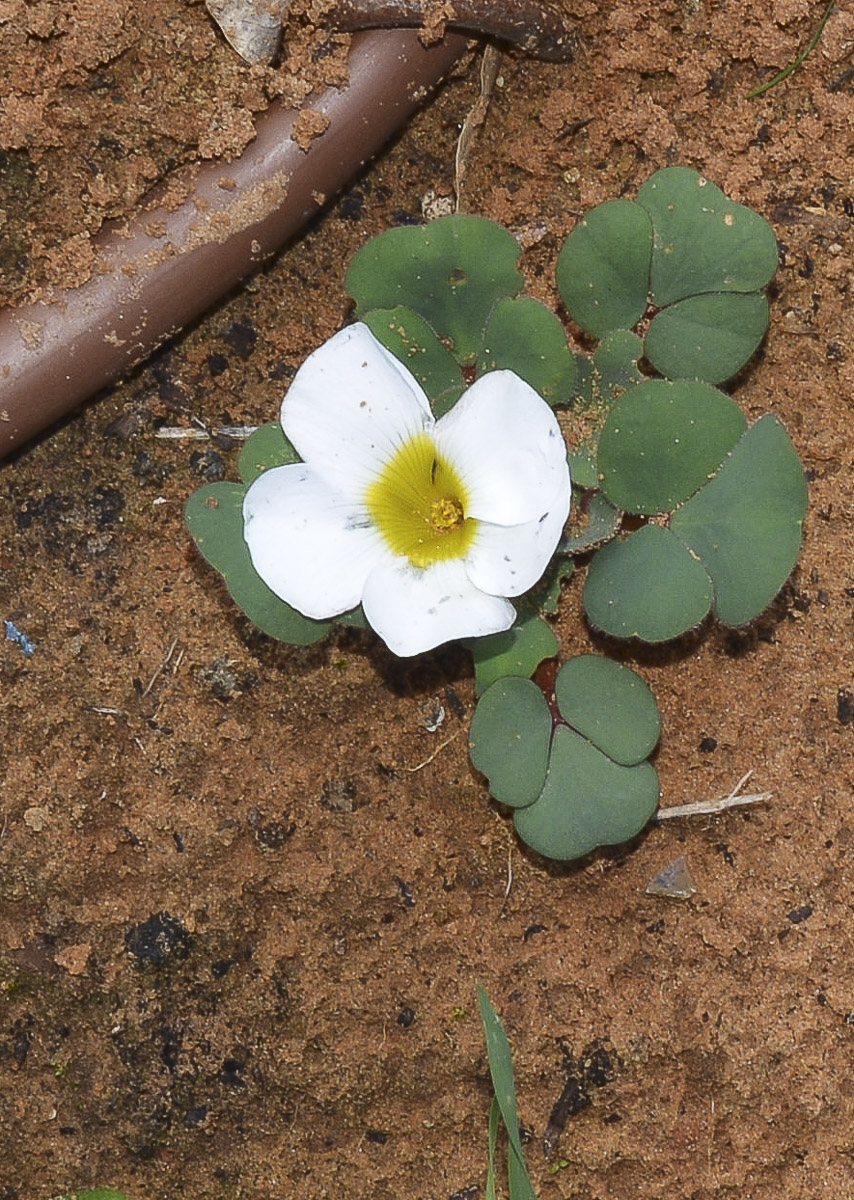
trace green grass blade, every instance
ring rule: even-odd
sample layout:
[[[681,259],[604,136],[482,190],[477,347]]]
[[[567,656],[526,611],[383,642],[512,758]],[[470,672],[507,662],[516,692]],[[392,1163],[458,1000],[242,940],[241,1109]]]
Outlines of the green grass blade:
[[[497,1100],[494,1096],[490,1107],[488,1131],[488,1170],[485,1191],[484,1200],[497,1200],[495,1165],[495,1158],[500,1118],[500,1111]]]
[[[79,1191],[52,1198],[54,1200],[127,1200],[125,1194],[116,1190],[107,1188],[92,1189]]]
[[[511,1048],[504,1028],[498,1015],[483,987],[477,983],[478,1003],[486,1041],[488,1057],[496,1104],[508,1133],[509,1146],[508,1163],[508,1181],[511,1200],[537,1200],[525,1163],[519,1128]]]
[[[517,1150],[519,1157],[523,1157],[519,1130],[511,1049],[504,1028],[496,1011],[483,987],[478,983],[477,987],[478,1003],[484,1030],[493,1089],[500,1109],[501,1117],[507,1129],[510,1142]]]
[[[524,1160],[520,1159],[511,1145],[508,1152],[508,1182],[509,1200],[538,1200],[535,1192]]]
[[[834,7],[834,0],[831,0],[825,9],[817,27],[804,50],[785,68],[769,80],[745,94],[746,99],[757,98],[782,82],[797,70],[816,47]]]

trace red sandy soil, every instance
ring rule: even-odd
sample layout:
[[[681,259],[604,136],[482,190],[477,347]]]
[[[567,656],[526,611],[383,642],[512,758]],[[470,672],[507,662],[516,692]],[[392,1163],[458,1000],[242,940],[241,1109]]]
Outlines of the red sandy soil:
[[[538,1194],[579,1200],[842,1199],[854,1194],[854,908],[851,811],[854,774],[854,574],[852,238],[854,219],[854,13],[840,3],[804,68],[757,100],[744,94],[792,60],[816,28],[822,6],[806,1],[568,4],[584,42],[575,63],[555,66],[508,54],[470,159],[462,206],[506,223],[526,246],[522,264],[532,292],[554,305],[554,257],[568,232],[591,205],[633,191],[660,166],[692,165],[773,223],[782,247],[770,333],[733,393],[751,420],[770,410],[783,418],[810,475],[811,502],[802,561],[775,607],[747,634],[708,628],[679,647],[625,655],[655,689],[666,723],[658,759],[664,806],[727,794],[745,771],[774,800],[751,811],[653,826],[634,845],[563,868],[526,853],[468,762],[466,732],[474,695],[468,656],[450,648],[413,662],[395,661],[368,635],[342,632],[309,651],[276,646],[251,627],[195,552],[181,519],[185,499],[206,477],[236,477],[237,449],[155,437],[157,426],[271,421],[293,370],[347,318],[344,272],[351,253],[383,228],[420,217],[425,197],[453,195],[455,138],[480,89],[475,52],[397,141],[299,241],[133,376],[1,468],[0,611],[35,643],[31,659],[12,641],[0,646],[0,1200],[41,1200],[72,1188],[111,1184],[135,1200],[444,1199],[483,1196],[490,1087],[474,989],[480,979],[504,1017],[515,1051],[520,1110]],[[86,276],[92,235],[106,219],[133,210],[147,186],[182,162],[240,152],[271,94],[297,99],[330,72],[296,6],[286,65],[270,70],[242,65],[197,3],[0,1],[0,270],[7,303]],[[683,853],[699,889],[688,902],[647,896],[646,883]],[[595,645],[579,611],[577,579],[568,585],[557,627],[564,657]],[[541,1137],[569,1078],[578,1094],[553,1160],[544,1159]],[[423,713],[438,701],[448,715],[432,734]]]

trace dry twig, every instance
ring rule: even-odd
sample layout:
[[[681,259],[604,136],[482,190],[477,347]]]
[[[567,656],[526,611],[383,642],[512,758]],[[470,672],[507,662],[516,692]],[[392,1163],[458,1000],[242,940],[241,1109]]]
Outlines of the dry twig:
[[[656,821],[678,817],[689,817],[699,815],[713,815],[731,808],[747,806],[768,801],[773,797],[773,793],[767,792],[752,794],[739,794],[741,789],[754,772],[751,768],[738,782],[730,794],[723,798],[711,801],[701,801],[659,809],[655,817]]]

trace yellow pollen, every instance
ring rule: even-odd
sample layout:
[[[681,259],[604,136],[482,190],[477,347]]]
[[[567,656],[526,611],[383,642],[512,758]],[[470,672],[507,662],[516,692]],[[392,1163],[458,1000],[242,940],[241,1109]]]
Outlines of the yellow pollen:
[[[456,529],[464,520],[463,508],[458,499],[453,498],[434,501],[431,507],[430,526],[439,533],[448,533]]]
[[[463,557],[471,546],[478,522],[467,517],[468,495],[456,470],[438,451],[431,437],[426,433],[419,433],[404,443],[384,468],[378,479],[366,490],[365,501],[370,517],[395,555],[408,558],[415,567],[424,568],[440,562]]]

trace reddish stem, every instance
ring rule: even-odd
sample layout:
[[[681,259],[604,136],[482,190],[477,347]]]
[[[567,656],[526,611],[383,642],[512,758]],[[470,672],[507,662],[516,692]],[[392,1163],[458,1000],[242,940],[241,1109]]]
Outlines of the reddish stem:
[[[566,724],[557,704],[555,686],[560,663],[556,656],[542,661],[534,673],[533,681],[542,691],[547,701],[554,725]]]

